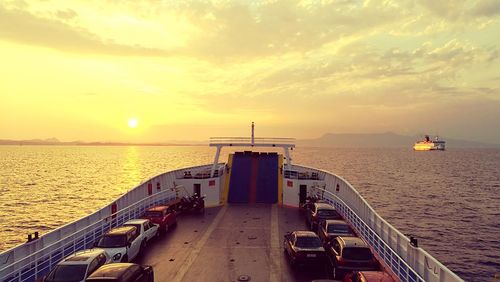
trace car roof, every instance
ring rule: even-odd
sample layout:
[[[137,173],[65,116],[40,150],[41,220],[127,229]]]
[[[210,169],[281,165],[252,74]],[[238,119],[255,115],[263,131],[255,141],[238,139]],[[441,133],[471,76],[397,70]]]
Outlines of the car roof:
[[[101,254],[105,253],[104,249],[94,248],[93,249],[83,250],[84,251],[79,251],[67,257],[62,261],[58,264],[65,265],[71,265],[78,264],[78,265],[91,263],[90,262]]]
[[[336,239],[343,243],[344,246],[347,247],[368,247],[368,245],[365,241],[358,237],[346,237],[340,236]]]
[[[311,231],[294,231],[295,234],[299,237],[318,237],[317,234]]]
[[[148,219],[132,219],[134,220],[130,220],[124,223],[124,225],[131,224],[142,224],[150,220]]]
[[[157,206],[147,209],[147,211],[162,211],[168,209],[168,206]]]
[[[107,264],[103,265],[100,267],[93,273],[88,277],[90,278],[97,278],[106,277],[119,278],[129,269],[138,264],[130,263],[110,263],[112,264]]]
[[[327,203],[315,203],[314,205],[319,209],[323,209],[336,210],[334,209],[336,208],[331,205]]]
[[[120,226],[122,227],[117,227],[110,230],[105,234],[108,235],[121,235],[125,234],[131,230],[132,229],[138,229],[134,226]]]
[[[334,224],[343,224],[348,225],[348,223],[346,221],[342,220],[337,220],[329,219],[331,220],[326,220],[327,225]]]

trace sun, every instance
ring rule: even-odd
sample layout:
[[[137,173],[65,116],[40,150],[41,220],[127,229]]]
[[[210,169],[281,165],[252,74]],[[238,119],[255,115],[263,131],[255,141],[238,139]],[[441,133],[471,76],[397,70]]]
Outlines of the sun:
[[[132,118],[128,120],[128,126],[131,128],[136,128],[138,125],[138,120],[136,118]]]

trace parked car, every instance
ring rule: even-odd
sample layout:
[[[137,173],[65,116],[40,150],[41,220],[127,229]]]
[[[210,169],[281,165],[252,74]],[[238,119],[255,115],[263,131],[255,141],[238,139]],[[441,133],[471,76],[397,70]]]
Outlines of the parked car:
[[[381,271],[353,271],[355,272],[351,272],[346,275],[343,281],[346,282],[395,282],[394,278],[392,276],[385,272]]]
[[[107,264],[101,267],[91,275],[88,277],[86,281],[99,282],[154,282],[154,274],[152,266],[133,264],[135,263],[110,263],[112,264]]]
[[[123,226],[134,226],[137,228],[138,234],[139,239],[140,237],[141,245],[141,252],[145,249],[148,242],[152,239],[158,236],[159,236],[159,225],[157,224],[152,223],[149,219],[134,219],[128,221],[123,224]]]
[[[111,261],[110,258],[103,249],[94,248],[94,249],[85,250],[77,252],[65,258],[60,262],[50,271],[48,275],[44,277],[42,281],[49,282],[70,282],[85,281],[86,278],[101,266]]]
[[[146,211],[143,217],[144,218],[148,219],[152,222],[159,225],[160,231],[165,233],[169,230],[177,225],[177,218],[175,210],[172,206],[158,206],[150,208]]]
[[[360,238],[356,237],[346,237],[338,236],[329,243],[326,248],[326,252],[333,268],[334,279],[342,279],[347,272],[351,271],[374,270],[378,270],[379,265],[367,243]]]
[[[348,237],[352,237],[356,236],[354,232],[351,228],[345,221],[341,220],[322,220],[319,225],[318,230],[318,234],[324,245],[333,239],[338,236]]]
[[[95,247],[103,248],[111,258],[111,262],[128,262],[135,258],[139,254],[142,241],[138,235],[137,227],[133,226],[123,226],[121,227],[113,228],[105,234],[95,243]]]
[[[319,203],[317,202],[312,204],[306,213],[306,223],[312,231],[317,231],[318,225],[321,220],[332,219],[343,219],[338,213],[335,208],[331,205],[326,203]]]
[[[295,232],[287,233],[284,237],[284,251],[289,258],[292,265],[303,264],[309,263],[310,264],[315,264],[323,266],[326,261],[326,256],[325,251],[318,236],[314,232],[308,231],[293,231]]]

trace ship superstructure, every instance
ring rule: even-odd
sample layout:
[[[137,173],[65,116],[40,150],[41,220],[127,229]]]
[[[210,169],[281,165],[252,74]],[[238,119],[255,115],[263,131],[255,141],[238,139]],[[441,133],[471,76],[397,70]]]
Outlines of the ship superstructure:
[[[413,147],[415,151],[422,151],[441,150],[441,151],[445,150],[445,143],[447,143],[443,140],[440,140],[438,136],[434,136],[436,137],[432,141],[429,135],[425,135],[424,140],[419,141],[415,143]]]

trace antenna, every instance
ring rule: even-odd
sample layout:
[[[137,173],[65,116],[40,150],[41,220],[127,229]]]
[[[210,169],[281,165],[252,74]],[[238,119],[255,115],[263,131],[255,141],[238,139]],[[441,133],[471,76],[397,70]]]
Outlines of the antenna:
[[[251,145],[254,146],[254,130],[255,126],[253,121],[251,125]]]

